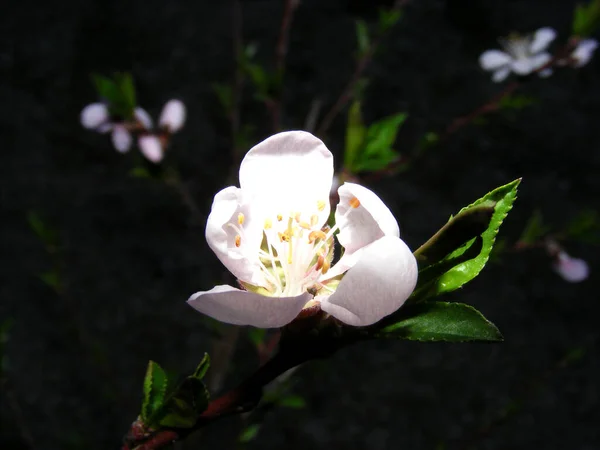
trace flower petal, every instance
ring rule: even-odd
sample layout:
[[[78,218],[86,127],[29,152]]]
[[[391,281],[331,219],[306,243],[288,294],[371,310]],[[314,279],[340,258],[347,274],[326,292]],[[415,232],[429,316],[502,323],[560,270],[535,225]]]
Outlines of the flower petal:
[[[81,112],[80,117],[80,121],[83,127],[90,129],[95,129],[104,124],[108,122],[109,118],[109,114],[107,106],[103,103],[93,103],[86,106]]]
[[[197,292],[188,299],[188,304],[199,311],[222,322],[238,325],[249,325],[261,328],[276,328],[284,326],[296,318],[306,303],[311,300],[312,295],[306,292],[296,297],[269,297],[247,291],[240,290],[227,285],[219,285],[209,291]]]
[[[319,212],[320,225],[324,224],[329,214],[329,196],[333,175],[333,156],[321,140],[306,131],[290,131],[276,134],[253,147],[245,156],[240,166],[240,187],[258,202],[273,211],[286,215],[293,211],[314,211],[318,202],[322,202],[326,205]]]
[[[502,51],[498,50],[488,50],[480,55],[479,59],[479,63],[481,67],[485,70],[495,70],[500,68],[509,64],[512,59],[508,54]]]
[[[147,130],[151,130],[153,126],[153,122],[151,117],[147,111],[140,107],[136,107],[135,109],[134,107],[134,118]]]
[[[520,59],[516,59],[512,61],[510,65],[513,72],[519,75],[527,75],[537,68],[534,58],[522,58]]]
[[[574,67],[579,68],[585,65],[590,61],[592,57],[594,52],[598,46],[598,42],[594,39],[584,39],[579,43],[577,47],[573,52],[571,56],[575,61],[574,63]]]
[[[113,145],[118,152],[124,153],[129,151],[132,143],[132,139],[131,135],[127,129],[123,125],[119,124],[115,124],[111,136]]]
[[[535,32],[529,48],[529,52],[533,54],[540,52],[546,49],[552,41],[556,38],[557,34],[553,28],[549,27],[545,27],[539,29]]]
[[[589,274],[589,267],[586,261],[578,258],[573,258],[563,251],[560,251],[557,256],[557,260],[554,266],[554,270],[566,281],[573,283],[581,282],[588,278]]]
[[[321,309],[347,324],[355,326],[366,326],[377,322],[402,306],[416,286],[418,271],[416,260],[411,251],[402,240],[394,236],[385,236],[372,244],[364,250],[355,266],[350,269],[342,279],[336,291],[330,296],[321,301]]]
[[[142,154],[150,161],[154,163],[159,163],[163,158],[164,154],[161,142],[157,136],[153,135],[141,135],[138,140],[138,146]]]
[[[497,70],[493,73],[492,80],[493,81],[498,83],[503,81],[507,78],[511,71],[510,67],[504,67]]]
[[[236,187],[228,187],[216,194],[206,226],[206,237],[208,244],[225,267],[239,279],[257,286],[267,286],[264,276],[260,271],[258,265],[259,258],[258,253],[263,236],[261,215],[256,213],[249,203],[242,190]],[[243,224],[239,223],[239,217],[243,217]],[[240,236],[239,242],[235,242],[238,235]]]
[[[186,116],[186,109],[184,103],[179,100],[174,99],[167,102],[163,108],[160,118],[159,125],[162,128],[167,128],[169,132],[174,133],[180,130],[185,122]]]

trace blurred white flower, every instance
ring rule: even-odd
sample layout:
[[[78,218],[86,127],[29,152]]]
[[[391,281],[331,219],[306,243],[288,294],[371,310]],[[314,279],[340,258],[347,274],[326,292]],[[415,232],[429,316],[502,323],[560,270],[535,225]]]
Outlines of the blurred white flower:
[[[115,124],[112,129],[112,133],[111,137],[113,145],[118,152],[124,153],[129,151],[132,143],[132,139],[131,135],[124,125],[120,124]]]
[[[586,261],[578,258],[573,258],[565,252],[561,250],[556,255],[556,259],[553,267],[556,272],[566,281],[573,283],[581,282],[589,277],[589,267]]]
[[[495,82],[500,82],[507,78],[511,71],[519,75],[527,75],[547,64],[552,58],[550,54],[546,50],[550,44],[556,37],[556,31],[549,27],[544,27],[536,31],[533,35],[521,36],[512,36],[505,39],[501,39],[500,42],[504,50],[488,50],[481,54],[479,61],[480,65],[484,70],[493,71],[492,80]],[[552,69],[549,68],[539,71],[539,75],[543,77],[548,76],[552,73]]]
[[[155,163],[159,163],[163,158],[164,154],[162,145],[160,140],[158,136],[152,135],[141,135],[138,140],[138,146],[142,154],[150,161]]]
[[[151,117],[147,111],[140,107],[136,107],[135,109],[134,107],[134,118],[147,130],[151,130],[153,125],[153,122]]]
[[[80,121],[83,127],[90,129],[96,129],[104,125],[108,124],[109,120],[109,114],[107,106],[103,103],[93,103],[86,106],[81,112],[80,117]]]
[[[184,103],[178,100],[174,99],[166,103],[161,113],[159,121],[159,126],[162,128],[166,128],[170,133],[174,133],[180,130],[184,125],[186,117],[186,109]]]
[[[223,285],[192,295],[187,302],[197,310],[223,322],[264,328],[281,327],[294,320],[303,309],[315,306],[346,324],[357,326],[367,326],[396,311],[408,298],[416,285],[418,268],[415,257],[399,236],[399,227],[392,213],[377,195],[365,187],[352,183],[344,183],[338,190],[340,200],[335,213],[335,225],[332,229],[326,226],[330,211],[329,196],[333,178],[333,156],[319,139],[307,132],[292,131],[277,134],[256,145],[246,155],[241,164],[239,175],[241,188],[229,186],[216,194],[207,222],[206,235],[208,244],[225,266],[238,278],[245,290]],[[331,268],[335,237],[344,249],[343,257]]]
[[[594,39],[585,39],[580,41],[575,49],[571,55],[571,57],[574,61],[573,65],[576,69],[584,66],[590,61],[592,57],[594,52],[598,46],[598,42]]]

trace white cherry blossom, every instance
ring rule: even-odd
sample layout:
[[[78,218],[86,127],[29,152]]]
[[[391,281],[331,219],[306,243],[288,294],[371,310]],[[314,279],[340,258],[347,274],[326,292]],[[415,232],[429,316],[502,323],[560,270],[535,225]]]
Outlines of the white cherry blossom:
[[[586,65],[591,59],[595,51],[598,46],[598,41],[594,39],[585,39],[580,41],[575,49],[571,55],[571,57],[573,60],[573,66],[576,68],[580,68]]]
[[[589,274],[589,267],[586,261],[578,258],[573,258],[564,251],[560,250],[555,258],[554,269],[565,281],[573,283],[581,282],[588,278]]]
[[[344,183],[338,190],[340,201],[335,213],[336,226],[327,227],[330,210],[329,197],[333,175],[333,156],[321,141],[309,133],[301,131],[278,133],[258,144],[248,152],[241,164],[239,176],[240,187],[227,187],[216,195],[207,221],[206,232],[207,242],[218,258],[238,279],[245,290],[223,285],[192,295],[187,302],[197,310],[223,322],[267,328],[284,326],[295,318],[303,308],[318,305],[325,312],[349,325],[365,326],[375,323],[398,309],[414,290],[417,278],[417,263],[411,251],[400,238],[398,224],[390,211],[376,194],[364,187],[351,183]],[[336,232],[338,241],[346,249],[340,260],[331,268]]]
[[[186,117],[186,109],[184,103],[179,100],[173,99],[166,103],[161,112],[159,123],[160,128],[166,128],[170,133],[174,133],[180,130],[184,125]]]
[[[527,75],[537,70],[548,63],[552,57],[550,53],[546,51],[551,42],[556,38],[556,31],[549,27],[544,27],[539,29],[531,35],[522,36],[514,35],[500,41],[504,51],[498,50],[488,50],[481,54],[479,61],[481,67],[485,70],[493,71],[492,80],[495,82],[500,82],[506,79],[511,71],[518,75]],[[553,72],[549,67],[539,72],[540,77],[548,76]]]

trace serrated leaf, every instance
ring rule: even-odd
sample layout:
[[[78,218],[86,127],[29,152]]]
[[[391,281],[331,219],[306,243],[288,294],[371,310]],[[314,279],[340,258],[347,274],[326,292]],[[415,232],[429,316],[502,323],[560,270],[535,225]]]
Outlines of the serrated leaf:
[[[142,421],[148,425],[150,425],[150,419],[161,410],[164,405],[165,401],[166,390],[168,383],[167,375],[161,367],[156,362],[150,361],[148,365],[143,385],[143,400],[141,414],[140,414]]]
[[[499,187],[467,207],[461,209],[455,217],[451,217],[450,221],[426,243],[414,252],[420,267],[418,284],[410,299],[412,302],[421,301],[459,288],[477,276],[488,261],[497,234],[504,219],[512,207],[517,194],[520,178],[504,186]],[[487,225],[481,233],[482,227],[487,219]],[[448,251],[447,255],[441,256]],[[456,248],[452,249],[455,244]]]
[[[369,51],[370,45],[369,31],[366,23],[362,20],[356,20],[355,25],[358,51],[359,57],[365,54]]]
[[[238,439],[239,443],[247,443],[255,439],[260,429],[260,424],[256,423],[248,426],[243,430]]]
[[[359,100],[355,100],[350,107],[348,113],[344,158],[344,167],[351,172],[354,172],[354,163],[363,146],[366,135],[366,128],[363,123],[361,112],[361,103]]]
[[[386,118],[370,125],[367,130],[364,147],[355,160],[353,168],[355,172],[368,171],[377,171],[385,168],[397,159],[398,155],[392,148],[395,141],[399,127],[402,125],[408,116],[404,113],[400,113]]]
[[[478,311],[470,305],[459,303],[437,302],[424,302],[418,304],[406,305],[391,317],[378,324],[379,328],[375,336],[381,338],[393,338],[432,342],[436,341],[455,342],[480,341],[495,342],[502,341],[503,337],[495,325],[490,322]]]
[[[167,400],[164,407],[156,418],[153,418],[152,423],[157,423],[162,426],[169,427],[186,428],[190,428],[194,426],[200,415],[208,406],[209,398],[209,394],[203,382],[194,376],[190,376],[185,379],[171,396]]]
[[[596,29],[600,23],[600,0],[591,0],[587,5],[582,3],[578,4],[575,9],[573,19],[573,35],[579,37],[585,37],[591,35]]]

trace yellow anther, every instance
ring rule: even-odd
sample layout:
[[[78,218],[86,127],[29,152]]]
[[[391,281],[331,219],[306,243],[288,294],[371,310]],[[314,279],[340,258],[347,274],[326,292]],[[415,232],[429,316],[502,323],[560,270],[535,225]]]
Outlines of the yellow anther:
[[[317,271],[321,270],[325,261],[324,257],[320,255],[319,255],[317,259],[317,263],[315,269]]]
[[[235,238],[235,245],[236,247],[240,247],[241,243],[241,237],[240,235],[236,235]]]
[[[316,296],[319,291],[323,288],[323,285],[317,282],[310,286],[306,289],[308,293],[314,296]]]
[[[328,260],[324,261],[323,265],[321,270],[322,274],[326,274],[330,268],[331,264],[330,261],[326,261]]]
[[[267,218],[264,223],[264,230],[272,228],[272,223],[271,219]]]
[[[309,243],[311,244],[315,242],[318,239],[324,240],[328,236],[322,231],[318,230],[314,230],[309,234],[308,239]]]
[[[299,226],[304,229],[311,229],[311,225],[305,222],[299,222]]]
[[[240,212],[238,215],[238,223],[239,225],[243,225],[244,221],[245,221],[245,217],[243,213]]]
[[[294,218],[297,223],[299,223],[301,218],[301,214],[300,212],[296,212],[294,215]]]
[[[318,222],[319,219],[317,215],[316,214],[311,216],[311,224],[312,226],[316,226]]]
[[[320,201],[317,201],[317,206],[318,210],[322,212],[325,208],[326,204],[326,202],[322,200],[318,200]]]
[[[290,237],[287,233],[287,231],[284,233],[278,232],[278,236],[281,242],[288,242],[290,241]]]
[[[360,206],[360,202],[357,197],[352,197],[349,202],[351,207],[356,209],[357,208]]]
[[[277,219],[279,222],[282,221],[283,217],[281,214],[278,214],[277,217]]]

